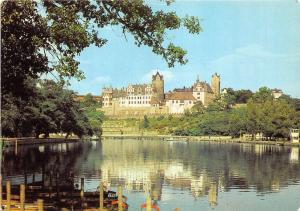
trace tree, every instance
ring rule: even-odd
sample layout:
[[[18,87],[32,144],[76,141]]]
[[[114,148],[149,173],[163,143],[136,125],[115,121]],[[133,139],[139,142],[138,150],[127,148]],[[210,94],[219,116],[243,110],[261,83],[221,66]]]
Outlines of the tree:
[[[218,97],[214,99],[213,102],[211,102],[208,106],[206,110],[209,112],[216,111],[222,111],[226,109],[227,109],[228,105],[226,103],[221,97]]]
[[[68,134],[73,133],[80,137],[84,135],[92,135],[92,130],[89,122],[86,116],[79,106],[79,103],[74,101],[75,93],[69,90],[64,89],[62,85],[56,83],[50,80],[41,80],[27,79],[25,82],[26,86],[25,90],[30,97],[26,100],[22,100],[11,95],[5,95],[4,107],[2,107],[2,114],[1,118],[2,124],[2,135],[15,137],[26,136],[34,136],[39,137],[40,133],[48,137],[50,133],[65,132]]]
[[[97,135],[95,136],[100,137],[102,134],[102,129],[101,127],[103,123],[105,117],[104,116],[103,112],[97,110],[96,106],[93,106],[93,105],[89,107],[85,107],[83,110],[88,119],[88,121],[90,125],[94,135]]]
[[[259,88],[258,92],[257,92],[253,95],[251,99],[256,103],[260,103],[264,102],[268,100],[272,100],[273,98],[272,92],[271,89],[270,89],[266,87],[263,87]]]
[[[148,128],[150,125],[148,117],[145,115],[144,117],[143,124],[143,128]]]
[[[235,91],[236,101],[236,103],[240,104],[244,103],[248,103],[246,102],[251,98],[253,94],[251,90],[244,90],[243,89]]]
[[[202,102],[201,101],[197,101],[199,102],[196,102],[193,106],[191,110],[193,113],[202,114],[205,112],[205,108]]]
[[[79,79],[83,79],[83,73],[78,69],[79,63],[76,58],[87,46],[94,45],[100,47],[107,43],[106,39],[101,37],[99,32],[104,28],[108,26],[117,26],[122,29],[124,36],[132,35],[137,46],[145,45],[150,47],[155,54],[161,55],[171,68],[177,62],[184,65],[187,61],[185,57],[186,51],[172,43],[166,42],[165,38],[167,30],[174,30],[182,26],[188,29],[189,33],[198,34],[201,30],[199,22],[197,18],[188,16],[181,18],[177,16],[175,12],[152,11],[152,8],[142,1],[115,1],[111,0],[103,1],[98,0],[94,1],[84,0],[80,1],[66,0],[43,0],[39,3],[34,1],[20,0],[11,1],[7,0],[1,4],[1,20],[2,24],[1,31],[2,35],[1,39],[2,81],[2,93],[11,92],[15,96],[22,96],[22,88],[27,77],[37,78],[42,74],[55,72],[61,79],[66,78],[75,77]]]
[[[229,116],[227,112],[221,111],[213,111],[211,112],[205,113],[201,118],[201,120],[198,126],[198,130],[204,135],[229,135]]]
[[[232,109],[229,114],[229,121],[230,135],[234,137],[238,137],[242,134],[246,133],[248,130],[249,120],[247,114],[247,108],[243,107],[241,108]]]
[[[187,62],[186,51],[165,39],[167,31],[177,29],[183,25],[192,34],[197,34],[202,30],[197,18],[190,16],[182,18],[178,17],[175,12],[153,11],[151,7],[142,1],[115,1],[111,0],[103,1],[97,0],[93,1],[85,0],[78,1],[68,0],[46,0],[38,1],[17,0],[13,1],[7,0],[1,3],[1,91],[2,113],[6,112],[2,118],[4,122],[1,129],[7,134],[18,136],[26,131],[21,130],[33,131],[29,127],[37,126],[36,133],[54,131],[62,129],[67,132],[71,132],[73,123],[79,135],[86,131],[81,130],[86,120],[73,102],[68,101],[71,107],[66,112],[64,121],[55,121],[56,129],[52,117],[48,113],[57,113],[51,103],[38,101],[41,105],[36,105],[37,100],[34,96],[36,89],[30,88],[26,83],[31,80],[35,80],[46,74],[51,74],[62,82],[73,77],[79,80],[84,77],[83,73],[79,68],[79,63],[76,59],[84,49],[92,45],[100,47],[107,43],[106,39],[100,36],[101,29],[110,26],[117,26],[121,28],[125,37],[132,36],[137,46],[149,46],[155,54],[161,55],[171,68],[176,63],[184,64]]]
[[[88,93],[88,94],[84,96],[83,102],[81,103],[83,107],[88,107],[95,106],[97,103],[98,102],[94,100],[92,94]]]
[[[236,95],[235,97],[234,93],[230,93],[228,92],[224,94],[221,97],[221,99],[225,105],[226,109],[227,109],[231,108],[235,103],[236,105]]]
[[[275,138],[289,138],[289,132],[290,128],[297,126],[298,116],[295,110],[286,100],[282,99],[274,100],[276,99],[267,99],[261,102],[257,102],[250,100],[247,106],[248,116],[249,120],[248,127],[248,131],[254,135],[259,132],[262,132],[266,137]],[[263,98],[259,98],[260,100]]]

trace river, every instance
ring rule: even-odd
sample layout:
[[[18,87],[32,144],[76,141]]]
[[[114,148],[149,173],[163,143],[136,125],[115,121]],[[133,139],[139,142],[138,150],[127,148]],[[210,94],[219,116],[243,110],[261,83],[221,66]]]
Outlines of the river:
[[[52,167],[63,176],[73,172],[75,176],[75,181],[79,182],[81,177],[85,178],[85,190],[96,190],[100,180],[110,189],[115,190],[119,183],[123,187],[124,193],[128,198],[129,210],[138,211],[140,206],[145,200],[147,195],[151,194],[152,199],[156,201],[161,211],[170,211],[177,207],[182,211],[211,210],[233,211],[283,210],[296,211],[300,206],[300,179],[299,148],[264,145],[238,144],[199,142],[175,142],[128,140],[104,140],[100,142],[88,142],[25,146],[19,146],[17,152],[12,148],[5,148],[2,169],[3,181],[9,180],[14,184],[24,183],[24,174],[28,174],[28,182],[31,182],[33,173],[36,181],[41,180],[42,168],[46,172]]]

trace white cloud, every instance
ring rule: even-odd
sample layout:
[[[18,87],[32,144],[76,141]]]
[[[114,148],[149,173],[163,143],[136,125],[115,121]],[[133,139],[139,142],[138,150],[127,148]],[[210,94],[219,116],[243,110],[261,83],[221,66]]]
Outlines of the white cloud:
[[[248,70],[257,71],[256,68],[261,67],[260,63],[266,65],[273,63],[270,61],[276,62],[280,61],[284,61],[288,62],[297,60],[299,63],[299,59],[298,55],[291,55],[279,54],[271,52],[267,50],[260,45],[254,44],[249,45],[235,49],[233,53],[225,55],[216,59],[211,61],[209,65],[211,69],[216,70],[221,70],[225,68],[231,68],[233,72],[234,70],[239,71]]]
[[[270,52],[265,49],[260,45],[255,44],[251,44],[251,45],[246,46],[239,48],[238,47],[235,51],[235,54],[238,54],[242,56],[247,56],[265,58],[284,58],[287,56],[282,54],[277,54]]]
[[[111,80],[110,76],[99,76],[95,78],[92,80],[93,85],[94,84],[101,84],[110,82]]]
[[[166,82],[171,81],[174,77],[174,75],[172,71],[168,70],[164,71],[158,69],[154,69],[152,70],[151,70],[143,76],[142,81],[145,83],[149,83],[152,79],[152,75],[156,74],[156,72],[158,72],[163,75],[165,83]]]

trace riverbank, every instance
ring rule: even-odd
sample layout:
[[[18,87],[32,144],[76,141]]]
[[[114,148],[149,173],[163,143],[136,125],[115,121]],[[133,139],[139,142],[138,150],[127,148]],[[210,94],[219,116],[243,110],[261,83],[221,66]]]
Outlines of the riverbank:
[[[289,141],[278,140],[274,141],[258,140],[254,140],[239,138],[233,138],[229,136],[184,136],[162,135],[147,135],[135,134],[117,135],[113,135],[106,134],[101,137],[102,140],[115,139],[124,140],[124,139],[147,140],[175,141],[194,142],[204,142],[227,143],[238,143],[255,144],[268,145],[287,146],[300,147],[300,143],[293,143]],[[82,139],[74,138],[64,139],[66,138],[44,138],[40,139],[30,138],[5,138],[3,145],[7,147],[13,146],[14,147],[20,145],[37,145],[41,144],[64,143],[72,143],[82,141]],[[87,139],[90,140],[92,139]]]
[[[293,143],[289,141],[278,140],[274,141],[258,140],[254,140],[239,138],[233,138],[229,136],[184,136],[162,135],[141,135],[137,134],[129,135],[110,135],[106,134],[101,137],[101,139],[127,139],[148,140],[152,140],[171,141],[175,141],[196,142],[206,142],[227,143],[238,143],[257,144],[268,145],[289,146],[300,147],[300,143]]]
[[[4,140],[3,144],[5,147],[9,147],[13,146],[14,147],[20,145],[36,145],[43,144],[60,143],[71,143],[80,141],[80,139],[76,138],[71,138],[67,139],[63,138],[42,138],[38,139],[34,138],[2,138],[3,142]]]

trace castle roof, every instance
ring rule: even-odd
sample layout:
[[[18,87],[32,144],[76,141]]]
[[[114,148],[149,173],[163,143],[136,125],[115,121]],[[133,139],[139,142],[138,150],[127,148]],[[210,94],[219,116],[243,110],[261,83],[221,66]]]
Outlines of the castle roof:
[[[196,89],[194,88],[198,87],[202,88],[204,91],[208,92],[213,93],[213,91],[211,87],[208,83],[201,81],[196,81],[192,87],[192,89]]]
[[[177,92],[192,92],[193,91],[192,87],[184,87],[182,88],[176,88],[172,91]]]
[[[194,97],[192,92],[182,91],[178,91],[174,92],[171,92],[167,94],[166,95],[166,100],[196,100],[195,97]]]
[[[129,85],[128,88],[131,87],[134,89],[134,95],[142,94],[142,95],[146,94],[146,88],[150,87],[151,89],[151,84],[135,84],[133,85]]]
[[[123,89],[113,89],[112,96],[113,98],[126,97],[127,95],[126,91]]]
[[[161,74],[157,71],[155,75],[152,75],[152,80],[156,80],[154,79],[157,78],[158,75],[162,81],[163,79],[163,75]]]
[[[280,89],[275,88],[271,90],[273,93],[282,93],[284,92]]]

